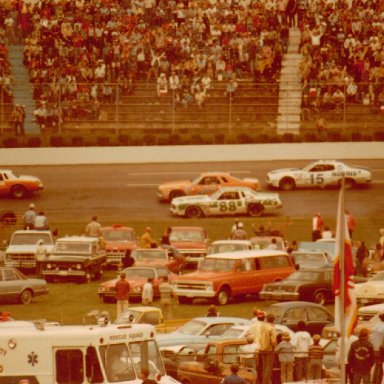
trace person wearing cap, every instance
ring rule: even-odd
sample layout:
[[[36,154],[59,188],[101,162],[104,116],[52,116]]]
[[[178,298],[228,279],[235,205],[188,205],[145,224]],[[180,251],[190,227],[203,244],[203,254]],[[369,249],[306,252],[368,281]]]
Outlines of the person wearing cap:
[[[23,228],[26,230],[30,229],[30,230],[34,229],[34,225],[36,216],[35,206],[32,202],[29,206],[29,209],[24,213],[23,218]]]
[[[48,252],[47,248],[44,244],[44,242],[42,238],[37,241],[37,245],[35,253],[36,266],[36,270],[38,278],[42,278],[43,277],[42,272],[43,268],[43,264],[42,263],[46,260],[48,256]]]
[[[370,340],[373,345],[374,350],[376,359],[374,368],[372,380],[372,384],[381,384],[383,377],[383,361],[380,357],[380,350],[384,343],[384,312],[381,312],[379,315],[380,322],[374,325],[374,327],[372,328]]]
[[[321,379],[322,361],[324,353],[323,348],[320,344],[320,340],[321,338],[319,334],[316,334],[312,336],[313,343],[308,349],[309,364],[308,369],[308,380],[314,380]]]
[[[244,226],[242,222],[238,222],[237,227],[232,233],[231,238],[233,240],[246,240],[248,235],[247,236],[247,232],[244,230]]]
[[[275,351],[278,355],[278,359],[280,363],[280,367],[281,373],[280,372],[281,383],[292,382],[293,380],[294,353],[293,344],[292,346],[290,334],[287,332],[283,332],[280,343],[276,346]]]
[[[258,353],[258,347],[254,342],[254,338],[252,333],[248,331],[245,336],[245,338],[247,342],[247,344],[241,346],[240,349],[240,354],[241,352],[240,358],[243,362],[244,366],[251,368],[255,368],[256,366],[256,357]]]
[[[145,230],[140,239],[140,247],[143,248],[154,248],[156,244],[156,243],[152,237],[152,228],[148,226],[148,227],[145,228]]]
[[[359,384],[362,380],[364,384],[368,384],[372,381],[370,381],[371,370],[375,362],[375,353],[373,344],[369,340],[369,330],[366,328],[361,328],[359,332],[358,339],[352,343],[348,355],[348,362],[351,368],[353,380],[353,384]],[[372,383],[375,383],[374,379]],[[381,378],[380,381],[381,384]]]
[[[88,236],[94,237],[98,237],[102,236],[101,228],[101,224],[97,222],[97,216],[93,216],[91,222],[89,222],[86,226],[85,230],[85,234]]]
[[[269,384],[271,383],[274,365],[275,359],[275,355],[274,350],[277,344],[277,335],[276,330],[274,325],[275,317],[273,314],[268,314],[266,318],[266,322],[262,323],[258,337],[259,337],[260,349],[259,347],[260,354],[260,358],[262,373],[262,384]]]

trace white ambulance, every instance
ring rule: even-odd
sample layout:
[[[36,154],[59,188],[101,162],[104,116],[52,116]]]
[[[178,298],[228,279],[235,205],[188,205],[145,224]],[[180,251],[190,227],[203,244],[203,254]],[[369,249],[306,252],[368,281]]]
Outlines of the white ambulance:
[[[161,355],[155,340],[155,331],[153,326],[145,324],[131,325],[117,325],[113,324],[80,326],[45,326],[43,321],[32,326],[20,324],[20,327],[1,327],[0,334],[0,384],[81,384],[110,383],[141,384],[140,371],[144,368],[149,370],[149,377],[161,384],[178,384],[172,377],[166,375]]]

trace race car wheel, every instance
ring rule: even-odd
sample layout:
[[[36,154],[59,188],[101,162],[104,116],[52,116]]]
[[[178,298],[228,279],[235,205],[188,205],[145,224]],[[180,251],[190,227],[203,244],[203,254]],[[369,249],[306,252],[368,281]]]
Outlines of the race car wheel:
[[[295,189],[296,185],[295,186],[295,182],[292,178],[288,177],[285,177],[280,181],[279,186],[280,189],[283,190],[287,191]]]
[[[355,181],[353,179],[347,178],[345,180],[345,189],[349,190],[353,188],[354,188],[355,184]]]
[[[30,304],[32,300],[33,294],[32,296],[32,292],[28,289],[27,289],[23,291],[20,296],[20,302],[23,304]]]
[[[255,203],[248,205],[248,214],[253,217],[258,217],[262,215],[264,210],[264,208],[262,204],[253,204]]]
[[[217,305],[225,305],[228,303],[230,296],[230,292],[229,288],[222,288],[217,295],[215,299],[215,301]]]
[[[11,189],[11,193],[12,197],[17,198],[15,199],[20,199],[24,198],[27,193],[27,191],[25,187],[21,185],[14,185]]]
[[[173,190],[175,191],[171,191],[169,197],[171,202],[174,198],[178,197],[186,196],[185,195],[185,193],[183,191],[179,190]]]
[[[313,302],[317,304],[324,305],[326,303],[326,299],[325,292],[323,291],[316,291],[313,296]]]
[[[187,297],[182,296],[178,297],[178,300],[180,304],[192,304],[193,300],[194,299]]]
[[[202,211],[200,207],[196,206],[191,206],[187,208],[185,212],[185,216],[188,218],[198,218],[202,216]]]

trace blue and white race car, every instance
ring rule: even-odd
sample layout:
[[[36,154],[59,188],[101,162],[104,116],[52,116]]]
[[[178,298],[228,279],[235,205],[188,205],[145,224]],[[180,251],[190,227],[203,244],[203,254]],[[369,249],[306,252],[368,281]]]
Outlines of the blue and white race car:
[[[345,179],[345,188],[350,189],[357,185],[368,184],[371,182],[371,173],[368,168],[356,165],[350,166],[341,161],[335,160],[317,160],[302,168],[289,168],[273,170],[267,174],[267,183],[269,187],[276,188],[283,190],[292,190],[301,187],[315,187],[338,186],[343,176]]]
[[[281,208],[282,204],[278,193],[264,192],[260,192],[244,187],[224,187],[217,191],[211,195],[202,195],[173,198],[170,210],[173,215],[178,216],[184,216],[190,218],[194,218],[206,216],[242,215],[247,214],[253,217],[261,216],[265,210]]]

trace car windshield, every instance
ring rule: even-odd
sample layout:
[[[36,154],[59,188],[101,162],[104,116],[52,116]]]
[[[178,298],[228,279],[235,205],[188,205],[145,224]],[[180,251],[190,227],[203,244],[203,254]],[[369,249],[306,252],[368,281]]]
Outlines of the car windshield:
[[[384,272],[379,272],[375,274],[369,281],[384,281]]]
[[[123,312],[120,317],[116,319],[114,323],[117,324],[123,324],[132,323],[136,323],[138,318],[139,318],[142,313],[142,312],[134,310],[135,309],[128,309]]]
[[[12,237],[10,244],[11,245],[36,245],[39,240],[43,240],[45,245],[53,245],[52,239],[50,235],[46,233],[15,233]]]
[[[247,250],[248,248],[247,244],[214,244],[210,249],[210,254],[222,253],[227,252],[232,252],[244,250]]]
[[[132,257],[137,261],[150,260],[167,260],[167,253],[163,250],[134,250],[132,253]]]
[[[107,241],[134,241],[135,239],[135,235],[133,231],[127,230],[109,229],[111,230],[103,230],[102,232],[103,238]]]
[[[137,268],[125,268],[124,271],[126,275],[127,278],[143,277],[148,278],[155,278],[156,276],[155,270],[154,269],[146,268],[141,269]]]
[[[308,272],[298,271],[293,273],[286,278],[286,280],[301,281],[317,281],[319,278],[319,273],[317,272]]]
[[[267,309],[267,313],[270,314],[274,315],[276,322],[283,317],[285,311],[283,308],[273,305],[268,308]]]
[[[172,230],[172,231],[169,238],[171,242],[174,241],[191,241],[200,242],[205,240],[205,237],[203,232],[202,231],[190,230]]]
[[[323,254],[299,253],[293,252],[292,255],[295,261],[295,263],[299,264],[303,262],[308,263],[316,262],[317,263],[325,262]]]
[[[55,253],[73,253],[90,254],[91,252],[91,243],[77,242],[57,242],[55,248]]]
[[[302,171],[309,172],[309,170],[313,168],[317,163],[317,161],[314,161],[307,165],[302,168]]]
[[[252,238],[251,241],[253,245],[254,249],[266,249],[270,246],[272,238]],[[276,245],[278,250],[282,250],[284,249],[284,245],[282,240],[276,238]]]
[[[221,336],[224,339],[239,339],[242,335],[244,332],[243,330],[234,328],[230,328],[224,332]]]
[[[206,258],[205,258],[200,262],[199,269],[201,271],[209,271],[226,272],[233,271],[237,260],[229,259]]]
[[[182,327],[178,328],[176,332],[185,335],[200,335],[206,327],[206,323],[204,321],[198,320],[192,320],[183,325]]]

